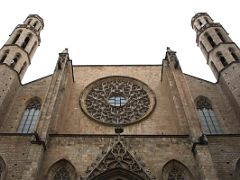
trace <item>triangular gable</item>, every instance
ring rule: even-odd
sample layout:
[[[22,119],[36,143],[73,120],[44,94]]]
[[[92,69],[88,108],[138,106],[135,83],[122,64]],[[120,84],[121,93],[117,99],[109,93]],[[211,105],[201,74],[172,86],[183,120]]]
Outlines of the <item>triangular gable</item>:
[[[110,170],[117,169],[117,168],[129,171],[137,175],[145,180],[155,180],[156,178],[151,174],[150,170],[146,168],[144,163],[143,163],[139,157],[135,157],[134,153],[129,152],[121,140],[117,140],[108,151],[103,151],[101,155],[97,157],[96,162],[92,163],[92,164],[86,171],[87,175],[83,178],[82,179],[86,180],[90,180],[97,176]]]

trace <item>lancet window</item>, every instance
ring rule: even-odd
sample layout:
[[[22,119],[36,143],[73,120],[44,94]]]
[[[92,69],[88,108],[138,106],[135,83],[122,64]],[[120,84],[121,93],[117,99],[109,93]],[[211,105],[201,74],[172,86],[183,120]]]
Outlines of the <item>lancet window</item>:
[[[26,108],[22,117],[22,119],[18,128],[18,132],[23,133],[33,133],[35,129],[36,124],[40,113],[41,104],[40,103],[38,100],[34,100],[28,104]]]

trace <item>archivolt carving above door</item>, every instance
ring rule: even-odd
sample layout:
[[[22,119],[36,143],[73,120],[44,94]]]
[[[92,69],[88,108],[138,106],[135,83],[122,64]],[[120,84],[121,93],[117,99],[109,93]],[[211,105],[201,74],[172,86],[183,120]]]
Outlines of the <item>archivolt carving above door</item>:
[[[151,174],[150,170],[146,168],[145,163],[138,157],[136,157],[136,153],[134,152],[130,152],[126,147],[122,141],[123,140],[117,140],[110,146],[109,147],[107,151],[102,151],[101,155],[97,157],[96,161],[91,164],[92,165],[88,167],[86,171],[86,176],[81,179],[84,180],[107,180],[105,179],[112,180],[156,180],[156,178]]]

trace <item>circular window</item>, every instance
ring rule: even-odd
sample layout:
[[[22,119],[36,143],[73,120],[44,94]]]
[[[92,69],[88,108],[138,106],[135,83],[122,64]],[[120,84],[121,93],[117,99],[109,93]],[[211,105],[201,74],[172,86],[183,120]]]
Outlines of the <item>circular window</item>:
[[[108,102],[110,105],[119,107],[123,106],[127,103],[127,99],[125,97],[119,96],[111,96],[108,100]]]
[[[155,104],[155,97],[152,90],[145,84],[135,79],[127,77],[117,76],[113,76],[100,79],[92,83],[84,90],[80,99],[80,104],[84,112],[93,119],[106,124],[114,125],[118,124],[125,125],[130,124],[143,119],[152,111]]]

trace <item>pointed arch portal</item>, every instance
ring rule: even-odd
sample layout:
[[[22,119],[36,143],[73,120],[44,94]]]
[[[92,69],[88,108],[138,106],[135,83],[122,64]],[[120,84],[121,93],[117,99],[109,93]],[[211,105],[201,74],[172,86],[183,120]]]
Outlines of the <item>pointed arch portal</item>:
[[[145,180],[139,176],[135,174],[130,171],[120,168],[115,168],[117,169],[110,170],[103,173],[93,178],[93,180],[107,180],[105,179],[110,180]]]

